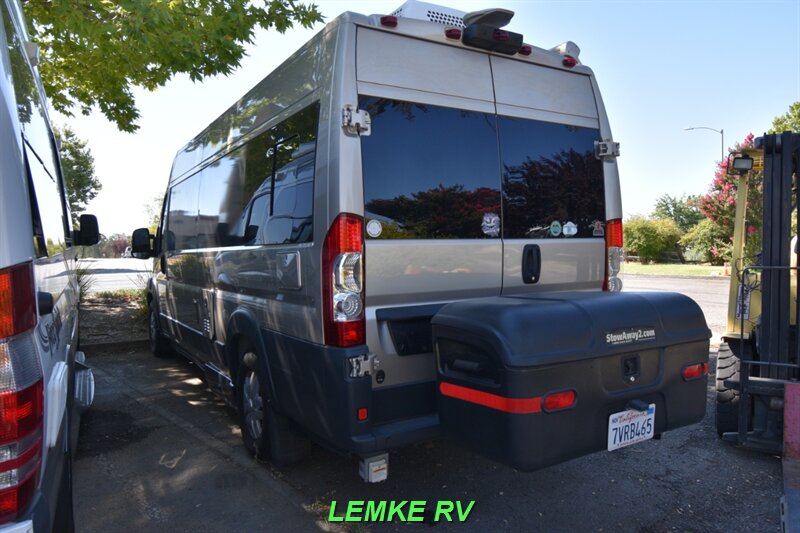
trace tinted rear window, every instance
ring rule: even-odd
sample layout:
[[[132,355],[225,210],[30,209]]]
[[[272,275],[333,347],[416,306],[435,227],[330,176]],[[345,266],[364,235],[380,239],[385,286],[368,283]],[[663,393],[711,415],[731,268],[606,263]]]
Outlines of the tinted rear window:
[[[602,162],[594,157],[594,142],[600,138],[598,130],[409,102],[361,96],[360,107],[369,112],[372,120],[372,134],[361,138],[366,219],[380,222],[380,235],[368,228],[368,238],[396,239],[401,238],[433,239],[440,238],[548,238],[601,237],[605,214]]]
[[[372,135],[361,138],[366,217],[382,222],[381,238],[487,238],[482,229],[484,215],[499,217],[501,206],[496,124],[495,115],[421,104],[362,96],[359,107],[368,111],[372,120]]]
[[[594,142],[600,138],[598,130],[509,117],[498,117],[502,163],[503,215],[504,238],[548,238],[601,236],[600,228],[596,228],[596,222],[605,222],[604,185],[601,161],[594,156]]]

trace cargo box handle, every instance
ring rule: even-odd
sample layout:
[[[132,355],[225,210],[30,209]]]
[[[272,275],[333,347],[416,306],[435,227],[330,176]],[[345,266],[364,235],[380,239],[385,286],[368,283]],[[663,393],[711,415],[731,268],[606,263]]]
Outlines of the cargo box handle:
[[[533,284],[539,281],[541,270],[541,251],[539,246],[535,244],[530,244],[523,247],[522,264],[522,272],[523,282],[527,284]]]

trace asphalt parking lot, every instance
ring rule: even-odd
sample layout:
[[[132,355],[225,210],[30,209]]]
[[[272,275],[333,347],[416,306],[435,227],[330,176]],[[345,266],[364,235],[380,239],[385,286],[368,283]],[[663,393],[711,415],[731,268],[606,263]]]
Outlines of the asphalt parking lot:
[[[84,418],[75,465],[75,506],[78,531],[291,531],[330,529],[325,519],[332,501],[377,500],[445,500],[476,501],[465,523],[425,522],[420,524],[392,523],[350,524],[352,531],[629,531],[644,532],[683,531],[778,532],[780,527],[781,464],[779,458],[742,451],[719,441],[713,427],[713,389],[709,387],[707,415],[702,423],[668,433],[659,441],[650,441],[612,452],[603,452],[531,473],[519,473],[441,439],[392,452],[387,482],[365,485],[357,474],[357,462],[317,447],[303,464],[279,470],[251,459],[244,450],[234,413],[205,387],[195,367],[181,358],[155,359],[140,345],[86,351],[91,365],[96,369],[97,391],[95,405]]]

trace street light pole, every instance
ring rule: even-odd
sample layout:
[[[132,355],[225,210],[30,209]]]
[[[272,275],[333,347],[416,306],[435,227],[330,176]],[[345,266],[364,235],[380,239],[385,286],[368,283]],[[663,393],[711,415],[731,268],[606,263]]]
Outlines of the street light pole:
[[[720,161],[723,162],[724,160],[724,130],[722,129],[717,130],[713,128],[708,127],[704,127],[695,127],[685,128],[684,131],[703,129],[713,131],[721,135],[721,157]]]

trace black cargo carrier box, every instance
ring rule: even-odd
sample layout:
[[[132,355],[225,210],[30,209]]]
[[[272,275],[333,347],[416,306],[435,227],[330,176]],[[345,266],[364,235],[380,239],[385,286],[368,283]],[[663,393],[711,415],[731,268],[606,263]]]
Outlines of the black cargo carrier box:
[[[600,450],[612,450],[652,438],[668,430],[701,421],[705,412],[710,332],[701,309],[693,300],[678,293],[555,293],[474,299],[446,304],[432,319],[433,337],[437,356],[439,417],[443,431],[461,443],[520,470],[530,471]]]

